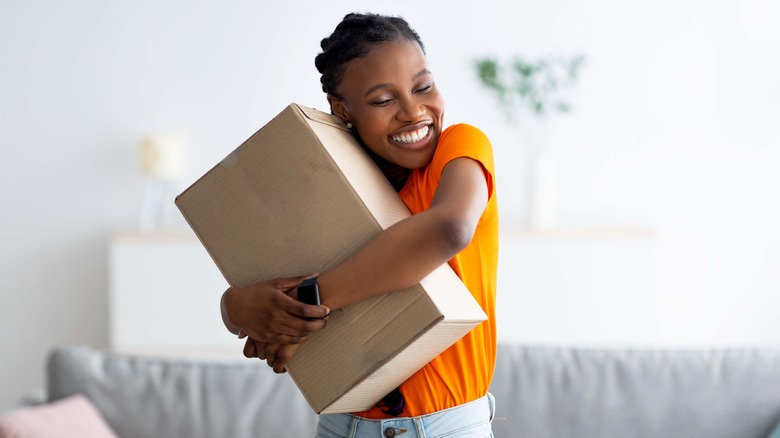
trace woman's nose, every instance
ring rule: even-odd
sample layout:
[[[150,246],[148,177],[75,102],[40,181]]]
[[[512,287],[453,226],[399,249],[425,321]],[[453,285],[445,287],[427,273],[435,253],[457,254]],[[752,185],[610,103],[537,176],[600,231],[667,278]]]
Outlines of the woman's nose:
[[[424,106],[412,98],[406,98],[400,100],[400,107],[397,116],[398,119],[405,122],[414,122],[420,120],[425,113]]]

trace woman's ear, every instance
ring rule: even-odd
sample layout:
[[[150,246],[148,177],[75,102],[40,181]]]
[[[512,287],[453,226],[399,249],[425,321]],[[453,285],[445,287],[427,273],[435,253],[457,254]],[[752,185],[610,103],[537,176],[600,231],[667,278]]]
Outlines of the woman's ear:
[[[345,106],[341,100],[334,96],[329,94],[327,98],[331,108],[331,113],[337,116],[345,123],[349,123],[349,115]]]

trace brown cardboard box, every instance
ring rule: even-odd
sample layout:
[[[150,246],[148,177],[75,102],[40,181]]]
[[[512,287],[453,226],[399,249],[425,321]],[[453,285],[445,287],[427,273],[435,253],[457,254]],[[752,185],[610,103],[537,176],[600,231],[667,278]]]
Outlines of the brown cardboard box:
[[[338,119],[326,113],[292,104],[176,198],[176,204],[231,286],[241,286],[268,279],[303,275],[327,270],[342,261],[377,234],[411,214],[379,169]],[[419,369],[485,319],[485,314],[449,266],[444,264],[418,284],[405,290],[386,294],[333,312],[326,328],[310,336],[288,365],[288,371],[316,413],[334,413],[366,410]]]

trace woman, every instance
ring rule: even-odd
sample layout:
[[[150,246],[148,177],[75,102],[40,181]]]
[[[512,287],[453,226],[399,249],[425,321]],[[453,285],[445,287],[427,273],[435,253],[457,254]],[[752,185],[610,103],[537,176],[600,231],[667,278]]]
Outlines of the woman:
[[[295,300],[296,288],[305,277],[269,281],[226,291],[222,302],[225,324],[234,333],[248,337],[244,355],[264,359],[278,372],[284,372],[284,366],[308,333],[323,328],[329,311],[378,295],[413,286],[442,263],[448,262],[488,315],[488,319],[428,364],[367,412],[320,415],[317,437],[419,436],[478,437],[492,436],[490,428],[495,406],[488,392],[495,361],[495,292],[498,220],[492,150],[484,133],[464,123],[443,129],[444,102],[425,57],[424,47],[417,34],[402,18],[368,14],[349,14],[321,44],[323,50],[315,60],[331,110],[353,131],[414,215],[391,226],[338,266],[317,276],[323,305],[305,305]]]

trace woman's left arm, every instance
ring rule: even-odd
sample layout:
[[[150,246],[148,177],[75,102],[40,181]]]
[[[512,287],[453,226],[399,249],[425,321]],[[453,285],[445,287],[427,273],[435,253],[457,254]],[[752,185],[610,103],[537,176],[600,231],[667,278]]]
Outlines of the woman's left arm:
[[[470,243],[480,218],[487,205],[488,197],[488,184],[481,164],[471,158],[461,157],[450,161],[444,168],[430,208],[400,221],[382,232],[345,261],[319,277],[323,305],[336,309],[387,292],[404,289],[417,283],[438,267],[449,260]]]

